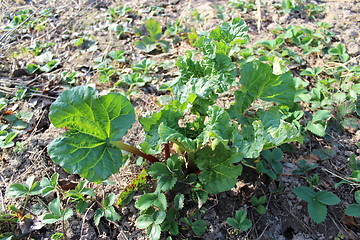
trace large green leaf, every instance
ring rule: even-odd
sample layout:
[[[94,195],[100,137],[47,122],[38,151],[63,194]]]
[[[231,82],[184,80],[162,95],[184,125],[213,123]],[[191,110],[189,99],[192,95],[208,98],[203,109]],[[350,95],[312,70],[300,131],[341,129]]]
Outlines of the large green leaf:
[[[243,87],[235,92],[235,102],[229,109],[230,115],[234,118],[239,118],[244,112],[256,99],[260,98],[265,101],[272,101],[289,106],[293,105],[295,93],[295,87],[293,79],[290,72],[287,72],[280,75],[276,75],[272,73],[272,69],[270,65],[258,61],[255,61],[244,64],[241,68],[240,72],[241,76],[240,83]]]
[[[204,60],[196,61],[193,60],[191,55],[184,58],[180,58],[177,64],[181,71],[181,75],[173,86],[173,90],[179,100],[187,100],[189,93],[195,93],[202,97],[206,97],[211,93],[221,93],[227,91],[228,87],[234,83],[236,75],[235,66],[232,62],[231,58],[224,54],[213,53],[215,54],[212,58],[204,58]],[[214,47],[211,44],[210,47]]]
[[[178,121],[183,115],[183,113],[186,108],[187,103],[181,104],[177,101],[173,101],[171,104],[167,105],[161,110],[159,112],[155,113],[150,117],[140,117],[139,120],[143,127],[146,133],[146,138],[145,142],[141,144],[142,149],[149,153],[159,153],[161,150],[161,144],[165,143],[169,140],[160,138],[159,129],[160,123],[169,128],[176,129],[178,128]]]
[[[133,107],[126,97],[115,93],[110,93],[103,96],[98,96],[96,90],[90,87],[80,86],[63,92],[50,108],[50,120],[55,127],[62,128],[68,128],[68,131],[60,137],[51,142],[48,148],[49,155],[55,162],[63,167],[68,173],[79,174],[90,181],[97,182],[105,180],[112,174],[116,173],[123,164],[121,150],[110,143],[113,141],[117,141],[123,137],[135,121],[135,116]]]
[[[197,137],[198,141],[204,145],[212,141],[216,144],[219,142],[223,142],[226,145],[231,138],[234,130],[234,126],[231,123],[230,117],[226,111],[217,106],[210,106],[207,113],[208,117],[206,125],[201,134]]]
[[[236,184],[238,175],[241,175],[242,169],[242,165],[233,165],[241,160],[242,160],[242,155],[238,153],[233,154],[222,144],[218,144],[213,151],[210,147],[206,147],[195,153],[195,162],[198,167],[201,171],[198,177],[200,181],[203,185],[204,189],[214,194],[229,190]]]
[[[219,49],[212,41],[208,39],[210,41],[205,41],[204,44],[199,45],[204,52],[204,59],[197,61],[193,60],[193,55],[191,54],[183,58],[180,58],[177,64],[181,72],[181,76],[172,83],[172,89],[175,94],[177,100],[181,102],[187,101],[191,103],[193,112],[198,112],[203,115],[208,105],[212,105],[216,99],[218,93],[226,92],[231,85],[235,82],[236,77],[235,66],[230,57],[225,54],[226,49],[219,50]]]
[[[175,143],[179,146],[181,150],[188,152],[192,152],[196,149],[196,144],[194,140],[188,137],[184,136],[181,132],[176,129],[171,128],[162,123],[161,123],[159,127],[159,135],[161,139],[165,142],[171,141],[171,142]]]
[[[247,27],[245,22],[240,18],[234,18],[230,24],[226,22],[222,24],[218,27],[211,31],[210,35],[209,37],[217,41],[223,41],[231,45],[233,45],[237,43],[243,44],[247,42],[249,38],[247,34]]]
[[[251,125],[245,124],[239,132],[240,133],[234,134],[233,145],[237,147],[240,150],[238,151],[243,153],[245,158],[254,158],[258,157],[263,149],[270,149],[281,145],[288,142],[297,141],[302,141],[302,137],[298,129],[293,125],[289,123],[284,121],[280,112],[278,109],[273,109],[268,111],[259,111],[258,115],[260,120],[254,120]]]

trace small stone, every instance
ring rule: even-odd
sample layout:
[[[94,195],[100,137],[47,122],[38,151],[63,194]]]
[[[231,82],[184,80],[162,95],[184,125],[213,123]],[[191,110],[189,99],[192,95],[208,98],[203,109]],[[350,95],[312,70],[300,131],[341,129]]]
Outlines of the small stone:
[[[346,151],[344,152],[345,156],[349,157],[353,152],[351,151]]]
[[[289,14],[287,13],[285,14],[283,14],[285,15],[279,18],[279,23],[282,24],[286,22],[289,17]]]
[[[276,29],[277,28],[277,24],[273,23],[272,23],[267,26],[267,30],[272,31]]]
[[[227,196],[228,195],[224,192],[222,193],[218,196],[222,199],[226,198]]]
[[[360,53],[360,47],[357,43],[353,42],[350,42],[347,47],[348,54],[354,55]]]
[[[129,209],[127,208],[122,208],[121,211],[122,215],[127,215],[129,213]]]
[[[94,215],[94,210],[93,209],[89,209],[87,212],[86,216],[85,217],[87,221],[88,219],[88,221],[92,219],[93,219]]]
[[[122,225],[127,228],[130,228],[132,225],[132,223],[130,222],[122,222]]]

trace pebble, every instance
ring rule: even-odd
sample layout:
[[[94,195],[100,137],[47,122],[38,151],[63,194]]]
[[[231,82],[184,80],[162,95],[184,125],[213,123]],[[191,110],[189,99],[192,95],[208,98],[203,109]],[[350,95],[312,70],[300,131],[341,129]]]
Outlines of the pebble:
[[[353,42],[350,42],[347,47],[347,52],[352,55],[354,54],[358,54],[360,51],[360,47],[357,43]]]
[[[122,208],[121,211],[122,215],[127,215],[129,213],[129,209],[127,208]]]
[[[132,225],[132,223],[130,222],[122,222],[122,225],[127,228],[130,228]]]
[[[272,31],[276,29],[277,28],[277,24],[276,23],[272,23],[267,26],[267,30]]]
[[[349,157],[353,152],[351,151],[346,151],[344,152],[345,156]]]

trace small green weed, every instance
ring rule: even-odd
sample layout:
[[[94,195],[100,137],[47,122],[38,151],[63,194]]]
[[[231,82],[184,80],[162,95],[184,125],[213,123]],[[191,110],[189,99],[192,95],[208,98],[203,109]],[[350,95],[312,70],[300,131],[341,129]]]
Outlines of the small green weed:
[[[250,219],[246,218],[247,217],[247,213],[246,210],[239,209],[241,210],[237,210],[235,214],[235,218],[227,218],[227,223],[232,227],[237,230],[247,231],[252,225],[252,223]]]
[[[316,192],[310,187],[301,186],[296,188],[293,191],[297,196],[308,203],[308,211],[310,216],[313,221],[319,224],[323,222],[325,219],[327,214],[327,210],[326,206],[329,205],[335,205],[341,202],[340,201],[340,200],[337,196],[330,192],[326,191],[320,191]]]
[[[136,47],[147,53],[151,52],[159,47],[160,47],[161,51],[164,52],[168,52],[170,48],[170,45],[168,41],[162,40],[161,39],[163,35],[162,30],[162,28],[160,24],[156,19],[152,18],[145,21],[145,27],[149,35],[147,36],[143,36],[140,40],[136,42]]]

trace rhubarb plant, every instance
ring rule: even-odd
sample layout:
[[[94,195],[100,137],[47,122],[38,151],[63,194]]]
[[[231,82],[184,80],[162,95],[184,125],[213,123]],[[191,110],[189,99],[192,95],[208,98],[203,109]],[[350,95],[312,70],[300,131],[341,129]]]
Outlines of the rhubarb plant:
[[[162,230],[177,236],[177,226],[168,216],[179,216],[178,209],[170,206],[177,204],[167,197],[167,192],[179,193],[185,189],[198,199],[199,209],[209,194],[217,194],[229,190],[234,187],[242,173],[244,163],[274,178],[282,172],[280,149],[270,150],[288,142],[302,141],[297,115],[294,111],[295,84],[291,73],[286,71],[275,74],[271,65],[257,60],[242,62],[239,66],[232,61],[236,58],[237,49],[247,42],[246,25],[241,19],[237,18],[230,23],[224,23],[196,42],[195,46],[199,48],[202,58],[195,58],[195,51],[178,60],[180,76],[166,87],[171,90],[173,99],[160,110],[147,116],[140,116],[138,120],[145,130],[145,141],[137,148],[120,141],[135,121],[134,108],[126,97],[116,93],[100,96],[95,89],[83,85],[63,92],[50,108],[50,119],[55,127],[66,129],[65,133],[50,144],[48,150],[50,157],[70,173],[79,174],[91,182],[100,182],[117,172],[126,160],[122,155],[124,151],[140,156],[152,163],[148,171],[149,175],[158,181],[154,193],[146,193],[137,200],[136,207],[142,212],[136,224],[140,228],[146,228],[150,238],[158,239]],[[226,107],[217,106],[219,94],[226,93],[230,87],[235,88],[235,100]],[[264,159],[260,168],[256,164],[261,154]],[[205,222],[197,217],[195,222]],[[163,151],[163,156],[158,158]]]

